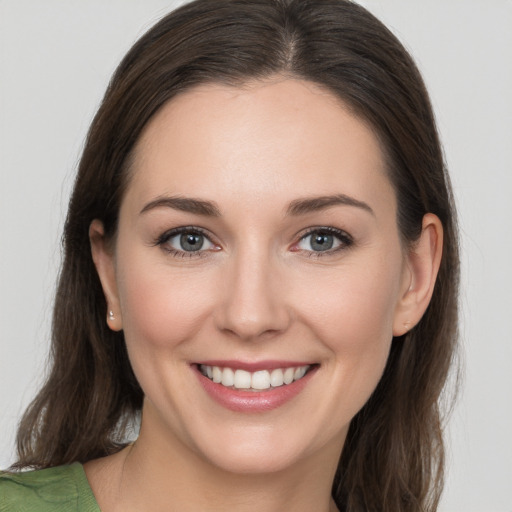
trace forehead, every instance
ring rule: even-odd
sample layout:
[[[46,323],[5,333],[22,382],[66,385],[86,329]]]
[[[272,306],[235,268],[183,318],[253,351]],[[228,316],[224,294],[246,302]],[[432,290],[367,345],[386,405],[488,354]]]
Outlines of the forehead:
[[[298,196],[340,193],[353,195],[363,200],[383,198],[394,203],[394,194],[386,173],[384,156],[377,138],[367,124],[351,113],[341,101],[325,89],[306,81],[290,79],[278,79],[235,87],[216,84],[202,85],[179,95],[163,106],[146,127],[138,141],[134,155],[133,176],[127,192],[132,198],[142,202],[163,194],[203,196],[212,199],[259,201],[289,201]]]

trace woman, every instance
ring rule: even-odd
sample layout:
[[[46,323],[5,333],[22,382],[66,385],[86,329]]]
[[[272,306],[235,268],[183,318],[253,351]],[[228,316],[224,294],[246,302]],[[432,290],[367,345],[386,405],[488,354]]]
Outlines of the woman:
[[[347,510],[410,511],[435,510],[442,487],[443,453],[440,399],[456,343],[458,258],[456,229],[451,194],[427,92],[411,59],[393,35],[363,8],[345,0],[198,0],[170,13],[135,44],[116,72],[89,132],[70,204],[65,229],[65,254],[54,311],[52,374],[20,424],[17,468],[35,467],[41,471],[2,475],[0,510],[103,510],[289,510],[308,511]],[[140,432],[135,443],[127,443],[127,429],[141,414]]]

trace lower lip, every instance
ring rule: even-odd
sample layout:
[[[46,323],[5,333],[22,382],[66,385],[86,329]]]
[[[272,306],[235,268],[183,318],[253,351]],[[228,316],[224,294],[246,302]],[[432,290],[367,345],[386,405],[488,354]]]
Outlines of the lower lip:
[[[275,409],[283,405],[291,400],[299,394],[309,382],[316,371],[318,367],[314,367],[308,371],[304,377],[290,384],[281,386],[263,391],[248,391],[231,388],[215,383],[201,373],[197,365],[194,365],[195,370],[201,384],[210,397],[219,404],[228,409],[237,412],[256,413],[270,411]]]

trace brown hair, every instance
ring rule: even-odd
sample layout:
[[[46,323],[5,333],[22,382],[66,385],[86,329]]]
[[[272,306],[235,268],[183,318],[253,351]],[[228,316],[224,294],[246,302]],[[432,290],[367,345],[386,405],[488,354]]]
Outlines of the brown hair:
[[[18,436],[19,461],[13,467],[47,467],[78,461],[83,462],[118,451],[123,445],[124,426],[141,410],[143,393],[132,371],[123,340],[123,334],[110,331],[105,323],[106,303],[90,254],[88,227],[94,218],[102,219],[108,236],[115,235],[120,202],[127,184],[132,150],[145,125],[158,109],[177,94],[198,84],[213,82],[235,85],[280,74],[312,81],[328,89],[373,127],[385,150],[389,175],[397,194],[399,228],[405,245],[418,239],[424,214],[431,211],[441,219],[444,230],[443,258],[432,301],[420,323],[406,335],[394,339],[385,372],[373,395],[352,421],[332,490],[338,508],[348,511],[411,511],[436,510],[443,482],[443,456],[441,396],[455,352],[457,333],[458,254],[456,224],[452,195],[429,99],[422,80],[409,54],[387,28],[363,8],[347,0],[196,0],[167,15],[136,43],[117,68],[88,135],[70,203],[63,237],[64,257],[56,298],[53,320],[52,368],[46,383],[21,420]]]

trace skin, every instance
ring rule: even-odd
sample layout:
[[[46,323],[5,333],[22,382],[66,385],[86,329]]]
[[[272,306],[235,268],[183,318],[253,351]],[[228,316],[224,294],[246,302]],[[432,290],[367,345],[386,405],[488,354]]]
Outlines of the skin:
[[[396,222],[396,196],[386,173],[382,151],[372,130],[329,93],[312,83],[279,77],[238,88],[208,84],[183,93],[163,107],[148,124],[137,144],[131,180],[122,203],[114,248],[104,239],[102,222],[95,220],[90,229],[92,253],[113,318],[106,319],[113,330],[123,329],[132,366],[145,393],[141,432],[136,444],[117,454],[85,464],[86,473],[103,512],[139,510],[244,510],[317,512],[336,509],[330,497],[332,481],[351,419],[367,401],[383,373],[393,335],[401,335],[419,321],[430,299],[441,256],[442,226],[435,215],[425,215],[421,239],[411,248],[402,247]],[[301,393],[277,409],[259,413],[232,412],[212,400],[201,387],[190,363],[214,359],[251,361],[290,360],[318,364],[318,369]],[[200,253],[169,252],[180,248],[178,236],[159,244],[164,232],[183,226],[200,226],[209,239]],[[177,197],[213,201],[220,215],[213,216],[181,211],[168,206],[147,207],[158,198]],[[343,194],[368,206],[338,204],[297,214],[286,213],[294,200]],[[341,229],[345,235],[328,251],[313,250],[309,228]]]

